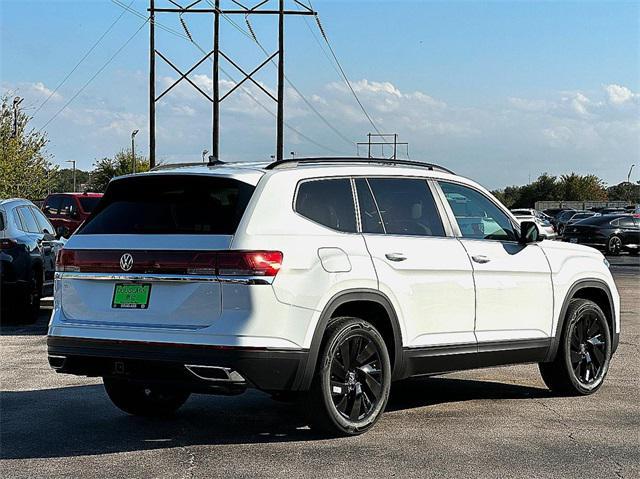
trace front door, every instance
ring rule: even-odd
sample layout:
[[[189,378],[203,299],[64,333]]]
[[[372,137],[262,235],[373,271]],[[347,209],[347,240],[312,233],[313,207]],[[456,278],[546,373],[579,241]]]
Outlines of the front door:
[[[401,317],[404,346],[409,348],[450,347],[459,352],[476,352],[476,343],[474,333],[474,286],[471,266],[464,249],[441,219],[429,185],[425,179],[413,178],[355,178],[362,230],[379,282],[379,289],[389,297]]]
[[[509,216],[493,201],[479,190],[456,183],[442,181],[438,183],[456,221],[460,240],[471,261],[476,288],[476,318],[475,331],[480,352],[492,350],[525,348],[530,347],[543,349],[551,334],[553,314],[553,293],[550,267],[543,251],[538,244],[521,245],[517,240],[519,234]]]

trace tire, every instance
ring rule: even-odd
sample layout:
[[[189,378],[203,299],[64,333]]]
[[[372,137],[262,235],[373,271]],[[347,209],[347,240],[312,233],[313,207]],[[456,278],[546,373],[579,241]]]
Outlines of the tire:
[[[611,334],[605,315],[599,306],[590,300],[582,299],[572,299],[566,313],[564,329],[556,357],[553,362],[539,364],[540,372],[545,383],[553,393],[576,395],[590,395],[600,388],[608,371],[611,355]]]
[[[619,255],[622,249],[622,241],[620,237],[616,235],[612,235],[609,239],[607,243],[607,253],[611,255]]]
[[[153,417],[170,415],[176,412],[186,401],[190,395],[189,391],[175,390],[169,387],[159,386],[153,386],[136,383],[121,379],[110,378],[104,377],[103,381],[106,392],[114,405],[123,411],[129,414],[139,416],[149,416]]]
[[[349,436],[361,434],[373,427],[383,413],[389,397],[391,378],[391,365],[386,345],[381,335],[370,323],[357,318],[343,317],[337,319],[328,327],[318,361],[318,368],[309,394],[314,407],[310,409],[312,426],[315,430],[332,435]]]

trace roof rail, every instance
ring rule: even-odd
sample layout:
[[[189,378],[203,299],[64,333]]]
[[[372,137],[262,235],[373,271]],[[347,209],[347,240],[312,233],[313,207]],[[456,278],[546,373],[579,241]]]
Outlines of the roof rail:
[[[285,159],[271,163],[264,169],[271,170],[286,166],[295,167],[300,164],[329,163],[346,163],[350,162],[355,163],[381,164],[391,166],[396,165],[418,167],[425,168],[434,171],[439,171],[452,174],[456,173],[446,168],[436,164],[416,161],[385,158],[342,157],[314,157],[308,158]]]

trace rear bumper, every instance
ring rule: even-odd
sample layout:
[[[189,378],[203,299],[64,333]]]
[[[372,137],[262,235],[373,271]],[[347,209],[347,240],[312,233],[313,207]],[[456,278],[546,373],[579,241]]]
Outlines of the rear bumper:
[[[294,391],[300,388],[309,354],[308,350],[284,350],[162,343],[49,336],[47,341],[50,364],[57,372],[84,376],[121,377],[133,380],[171,383],[198,392],[218,392],[221,386],[253,387],[267,391]],[[247,381],[222,383],[201,378],[189,371],[185,365],[211,366],[238,372]]]

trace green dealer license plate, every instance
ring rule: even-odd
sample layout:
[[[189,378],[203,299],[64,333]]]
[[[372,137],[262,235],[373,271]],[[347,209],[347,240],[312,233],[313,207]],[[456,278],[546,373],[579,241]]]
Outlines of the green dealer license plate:
[[[133,309],[144,309],[148,308],[151,286],[151,284],[116,284],[115,286],[112,304],[112,308]]]

